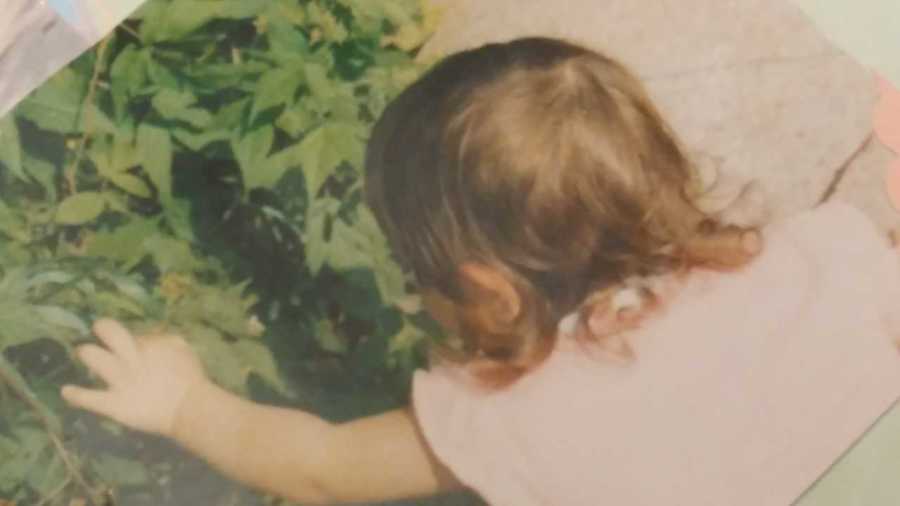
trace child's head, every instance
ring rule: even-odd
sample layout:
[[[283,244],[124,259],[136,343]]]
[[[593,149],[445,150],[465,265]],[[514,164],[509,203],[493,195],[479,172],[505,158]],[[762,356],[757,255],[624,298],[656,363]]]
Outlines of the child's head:
[[[734,227],[721,227],[691,204],[694,173],[678,142],[649,99],[640,82],[620,64],[600,54],[562,41],[534,38],[483,47],[448,57],[402,94],[387,109],[374,129],[367,156],[367,197],[400,260],[411,270],[427,300],[446,307],[452,318],[438,318],[457,327],[465,347],[460,359],[492,364],[485,378],[507,383],[540,362],[551,350],[559,320],[566,314],[581,309],[586,300],[601,301],[629,278],[661,274],[698,265],[733,262],[734,255],[713,246],[742,232]]]

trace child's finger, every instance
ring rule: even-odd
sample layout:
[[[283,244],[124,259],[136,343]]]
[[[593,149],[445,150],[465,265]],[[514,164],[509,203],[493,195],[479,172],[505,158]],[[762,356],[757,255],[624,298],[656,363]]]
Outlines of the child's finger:
[[[61,396],[66,402],[75,407],[82,409],[104,416],[109,416],[110,404],[108,396],[108,392],[88,389],[70,385],[65,385],[61,391]]]
[[[99,376],[104,381],[110,385],[117,383],[123,376],[122,366],[119,360],[107,350],[95,345],[85,345],[78,348],[77,352],[80,359],[91,371]]]
[[[109,319],[100,319],[94,325],[94,332],[114,353],[131,365],[137,364],[139,355],[137,346],[134,338],[128,330],[117,321]]]

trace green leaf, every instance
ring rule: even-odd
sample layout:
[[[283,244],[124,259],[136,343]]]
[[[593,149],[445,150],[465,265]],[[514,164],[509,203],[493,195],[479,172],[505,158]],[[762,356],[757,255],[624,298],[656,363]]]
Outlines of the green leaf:
[[[95,234],[87,243],[87,254],[93,257],[105,258],[124,263],[127,270],[137,264],[148,252],[143,245],[147,238],[156,235],[158,228],[156,220],[146,219],[136,219],[109,231],[101,231]]]
[[[202,129],[208,127],[212,122],[213,117],[210,112],[198,107],[192,107],[197,101],[196,97],[189,92],[166,88],[162,90],[153,97],[152,102],[153,106],[162,117],[169,120],[177,120],[186,122],[196,128]]]
[[[325,40],[329,42],[339,43],[344,42],[348,36],[347,28],[341,24],[333,14],[316,2],[311,2],[307,4],[307,14],[309,21],[320,29]]]
[[[108,274],[107,277],[112,282],[119,293],[144,304],[148,303],[150,299],[150,296],[146,289],[141,286],[133,277],[122,275],[112,274]]]
[[[223,89],[245,93],[252,93],[256,81],[260,75],[271,68],[271,63],[254,60],[243,61],[235,59],[236,60],[228,63],[193,63],[178,70],[191,80],[192,90],[199,94],[207,94],[220,96]],[[178,86],[168,86],[173,88]]]
[[[48,161],[25,154],[23,161],[24,166],[27,173],[38,182],[43,189],[47,200],[50,201],[57,201],[57,191],[56,185],[57,167]]]
[[[314,98],[321,100],[329,100],[333,95],[334,83],[331,82],[327,74],[327,70],[323,65],[314,63],[308,63],[304,65],[304,75],[308,86]]]
[[[267,9],[264,14],[269,18],[283,20],[292,25],[300,26],[306,23],[306,12],[302,6],[292,0],[276,0],[268,2]]]
[[[291,136],[295,138],[306,132],[315,124],[316,118],[314,114],[307,108],[303,101],[299,102],[286,108],[276,120],[276,126]]]
[[[171,228],[177,238],[190,243],[195,242],[196,238],[191,220],[191,214],[192,204],[190,200],[175,197],[163,200],[163,212],[166,224]]]
[[[130,208],[128,199],[125,195],[112,191],[107,191],[102,194],[108,209],[113,212],[128,216],[133,214]]]
[[[358,164],[362,161],[364,150],[361,130],[356,125],[341,123],[329,123],[309,133],[301,142],[274,154],[270,162],[272,166],[271,171],[280,178],[287,169],[300,166],[304,174],[309,200],[315,199],[324,183],[342,161],[346,161],[352,164]]]
[[[143,306],[133,301],[123,298],[119,295],[105,292],[101,292],[95,296],[95,307],[99,314],[103,314],[112,317],[130,317],[147,318],[147,313]]]
[[[145,239],[144,246],[147,252],[152,256],[157,267],[162,273],[173,272],[192,272],[203,268],[203,263],[194,255],[189,243],[161,235],[155,235]]]
[[[223,129],[231,130],[241,125],[248,107],[251,102],[250,98],[244,98],[227,104],[223,106],[215,113],[214,122],[216,125]]]
[[[388,352],[391,360],[399,361],[401,366],[409,368],[413,367],[413,361],[417,347],[423,342],[427,340],[428,337],[422,330],[405,320],[402,329],[391,338],[389,342]]]
[[[137,149],[134,143],[134,136],[133,132],[121,133],[111,140],[105,137],[101,137],[93,142],[89,154],[99,173],[108,179],[138,165],[141,160]]]
[[[225,288],[206,286],[195,286],[170,309],[172,319],[185,324],[201,322],[233,337],[249,338],[253,337],[249,323],[248,311],[256,302],[256,297],[243,294],[246,286],[244,283]]]
[[[145,123],[138,128],[137,139],[138,152],[143,163],[144,171],[156,187],[161,199],[164,201],[172,197],[172,175],[173,149],[170,134],[164,129]]]
[[[284,65],[299,65],[303,63],[310,49],[309,40],[286,17],[266,17],[268,27],[266,33],[270,52],[275,59]],[[295,4],[293,4],[298,10],[303,8]]]
[[[226,130],[211,130],[200,133],[195,133],[182,128],[177,128],[172,131],[172,136],[191,150],[197,152],[202,150],[211,143],[224,141],[228,141],[232,136],[230,132]]]
[[[386,20],[385,8],[384,4],[389,2],[373,2],[370,0],[338,0],[338,3],[349,9],[352,13],[354,18],[354,22],[361,27],[366,32],[380,32]]]
[[[0,164],[2,164],[14,175],[21,180],[26,181],[27,177],[23,168],[22,161],[22,152],[18,128],[14,120],[13,115],[8,114],[4,118],[0,119]]]
[[[255,118],[257,114],[268,109],[284,105],[293,101],[294,96],[303,80],[303,74],[292,68],[275,68],[263,74],[258,83],[254,97],[252,116]]]
[[[52,284],[68,284],[74,281],[78,277],[72,273],[56,270],[40,272],[30,277],[27,282],[27,288],[30,289],[41,287]]]
[[[184,335],[204,365],[205,369],[214,381],[228,390],[241,394],[246,393],[246,381],[248,372],[229,344],[215,331],[209,328],[198,326],[193,326],[188,328]]]
[[[128,173],[113,173],[109,175],[109,180],[121,189],[134,196],[145,199],[152,197],[152,191],[148,185],[141,179]]]
[[[27,480],[30,474],[37,468],[42,456],[46,454],[51,443],[47,434],[41,429],[25,425],[15,427],[12,431],[12,438],[0,436],[0,490],[9,491],[20,489]]]
[[[110,79],[111,93],[117,118],[122,118],[125,113],[125,109],[130,99],[147,83],[147,53],[138,49],[133,45],[129,44],[119,53],[110,68]]]
[[[327,197],[312,201],[311,205],[307,208],[306,227],[303,235],[306,263],[307,267],[313,276],[318,274],[325,263],[330,250],[324,234],[340,207],[340,202],[332,198]]]
[[[246,371],[257,374],[269,385],[274,388],[280,393],[287,396],[293,396],[293,392],[289,387],[282,376],[279,371],[271,350],[261,342],[248,340],[239,340],[232,345],[233,349],[244,365]]]
[[[35,306],[34,310],[41,319],[49,325],[61,329],[70,330],[82,337],[87,336],[91,332],[81,318],[70,312],[59,307],[51,306]]]
[[[218,1],[182,1],[170,3],[164,11],[159,13],[153,21],[157,21],[153,25],[156,31],[142,30],[142,34],[148,36],[152,41],[156,42],[179,39],[198,29],[215,18],[219,10]],[[144,20],[146,24],[152,20]]]
[[[88,77],[70,68],[64,68],[18,106],[15,111],[18,115],[35,123],[39,128],[53,132],[67,134],[81,132],[81,126],[79,120],[83,101],[87,93]]]
[[[67,473],[64,464],[58,454],[48,452],[47,457],[43,458],[41,464],[33,468],[32,472],[29,473],[27,480],[28,485],[36,492],[41,495],[47,495],[57,488],[67,478]]]
[[[389,2],[385,4],[386,10],[397,28],[393,34],[383,39],[383,44],[388,45],[392,45],[406,52],[411,52],[421,47],[427,41],[434,29],[434,24],[437,24],[436,12],[428,11],[422,23],[416,22],[412,19],[411,13],[394,8],[397,5]]]
[[[245,190],[250,190],[256,188],[266,188],[278,181],[271,173],[267,159],[274,141],[274,129],[268,124],[246,134],[238,140],[232,140],[232,150],[239,164],[241,171]]]
[[[11,386],[30,399],[31,403],[38,411],[40,415],[49,426],[49,429],[55,434],[61,434],[62,430],[62,425],[58,416],[44,404],[40,400],[31,389],[23,377],[9,361],[0,352],[0,367],[5,377],[12,382]],[[37,437],[25,439],[27,443],[34,447],[42,446],[43,438]]]
[[[343,354],[347,353],[349,349],[345,338],[337,334],[332,323],[328,320],[321,320],[316,324],[315,333],[315,339],[323,350],[338,354]]]
[[[147,55],[146,62],[147,74],[151,82],[161,88],[174,90],[179,87],[179,80],[175,73],[166,65]]]
[[[84,107],[78,127],[82,132],[89,124],[91,133],[98,134],[116,134],[120,127],[114,123],[102,109],[95,104],[91,104]]]
[[[259,0],[182,0],[166,4],[160,3],[160,9],[148,9],[144,11],[144,18],[141,29],[142,39],[146,42],[157,42],[181,39],[202,27],[216,18],[231,19],[242,19],[254,17],[265,8],[266,2]]]
[[[154,42],[166,21],[167,12],[170,2],[164,1],[158,1],[154,2],[146,2],[135,14],[141,22],[139,26],[139,34],[142,42],[146,44],[150,44]]]
[[[31,241],[31,235],[26,221],[22,215],[13,211],[4,203],[0,200],[0,234],[5,235],[14,240],[19,242],[26,243]]]
[[[403,271],[392,257],[389,244],[371,211],[366,206],[360,206],[357,211],[356,227],[365,238],[367,243],[365,247],[382,301],[388,304],[398,304],[407,297],[407,278]]]
[[[196,103],[196,98],[192,93],[167,88],[162,90],[153,97],[152,102],[153,107],[166,119],[176,119],[184,110]]]
[[[137,460],[122,458],[108,454],[104,454],[96,458],[91,460],[90,463],[92,469],[107,485],[128,487],[144,485],[150,482],[150,473],[144,464]]]
[[[225,19],[234,19],[234,20],[254,18],[263,12],[270,4],[272,0],[214,0],[218,7],[217,17]]]
[[[30,282],[28,270],[24,267],[20,267],[10,268],[5,271],[4,275],[0,280],[0,301],[11,301],[24,300],[27,294],[26,292],[32,287]]]
[[[343,220],[337,219],[332,225],[331,241],[329,243],[329,255],[327,259],[328,264],[339,271],[343,271],[370,267],[372,260],[370,255],[368,238],[360,232],[358,228],[350,226]]]
[[[93,192],[82,192],[69,197],[59,204],[56,214],[56,223],[64,225],[80,225],[88,223],[99,217],[105,209],[106,205],[106,201],[101,193]]]

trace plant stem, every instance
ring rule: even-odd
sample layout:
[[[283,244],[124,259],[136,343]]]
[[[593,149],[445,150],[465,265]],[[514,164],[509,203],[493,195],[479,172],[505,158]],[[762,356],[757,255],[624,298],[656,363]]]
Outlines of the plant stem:
[[[82,106],[81,110],[84,117],[82,134],[80,138],[73,162],[65,172],[65,177],[69,194],[73,194],[77,193],[77,174],[78,168],[83,158],[87,142],[91,134],[93,119],[93,111],[90,106],[93,104],[95,97],[100,75],[104,67],[104,62],[106,51],[113,36],[108,36],[102,40],[97,49],[93,72],[89,85],[88,91]]]
[[[74,464],[69,453],[64,446],[52,423],[44,413],[42,407],[31,392],[23,388],[17,378],[13,377],[4,367],[0,367],[0,382],[9,387],[13,394],[26,404],[39,420],[59,456],[62,460],[69,474],[68,479],[73,479],[86,494],[88,502],[93,506],[98,506],[93,496],[94,492],[79,470]],[[0,355],[0,360],[6,362],[5,358]]]
[[[125,23],[120,24],[116,27],[132,36],[137,40],[141,40],[140,34],[138,33],[132,28]]]
[[[70,474],[58,487],[48,494],[41,499],[35,506],[43,506],[49,503],[64,490],[68,487],[72,480],[72,476]]]

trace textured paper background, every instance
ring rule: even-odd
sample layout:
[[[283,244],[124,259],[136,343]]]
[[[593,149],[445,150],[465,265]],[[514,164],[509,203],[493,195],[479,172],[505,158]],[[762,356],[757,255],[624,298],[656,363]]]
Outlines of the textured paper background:
[[[46,0],[65,19],[70,23],[90,31],[98,40],[112,30],[147,0]]]
[[[900,87],[900,3],[896,0],[793,0],[811,17],[825,34],[835,43],[864,64],[870,66]]]
[[[900,3],[895,0],[775,0],[661,0],[651,3],[628,0],[433,0],[449,6],[447,18],[423,54],[433,55],[526,35],[550,35],[576,39],[624,60],[644,79],[658,103],[698,158],[742,180],[758,179],[772,196],[774,215],[785,215],[813,205],[836,183],[835,195],[860,207],[885,228],[900,223],[884,196],[883,173],[891,155],[873,141],[844,170],[844,165],[871,135],[871,113],[876,91],[869,71],[859,61],[900,84]],[[806,506],[883,505],[897,502],[896,476],[900,476],[900,410],[888,416],[798,504]],[[67,60],[94,43],[142,2],[138,0],[52,0],[71,21],[73,11],[97,38],[73,49],[71,35],[52,39]],[[56,68],[33,81],[35,87]]]
[[[853,158],[871,134],[871,120],[877,92],[871,71],[833,44],[798,6],[787,0],[660,0],[651,4],[629,0],[491,0],[433,0],[447,8],[444,21],[422,56],[427,57],[527,35],[547,35],[572,39],[601,50],[626,62],[644,79],[656,101],[699,161],[719,168],[734,181],[757,180],[769,195],[774,217],[781,217],[815,205],[828,190],[863,210],[884,228],[898,224],[897,215],[887,202],[882,175],[892,155],[875,141]]]

